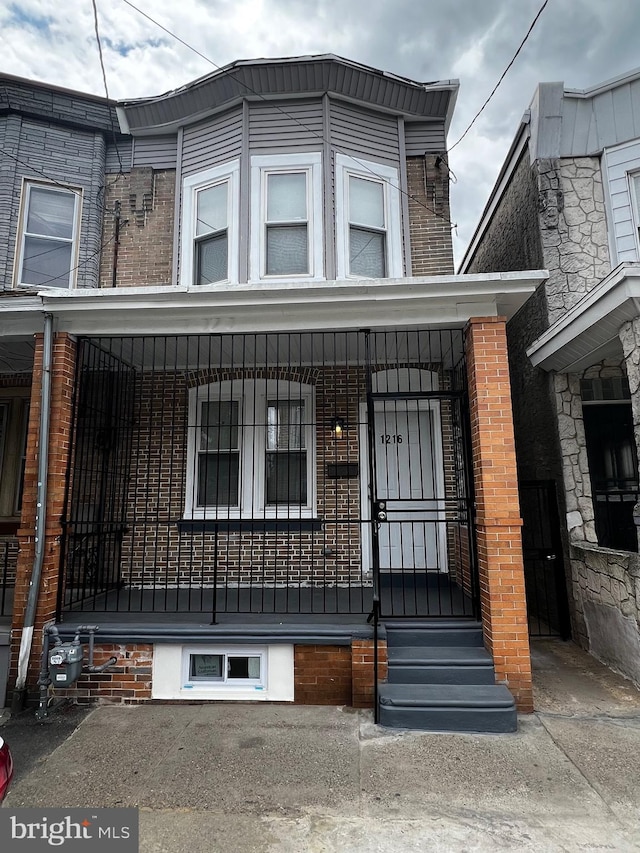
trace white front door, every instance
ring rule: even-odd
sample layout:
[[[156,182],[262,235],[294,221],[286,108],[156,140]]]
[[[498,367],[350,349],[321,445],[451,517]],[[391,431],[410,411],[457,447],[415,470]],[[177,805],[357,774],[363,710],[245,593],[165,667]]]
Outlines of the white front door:
[[[374,401],[374,443],[376,478],[375,499],[385,502],[387,517],[378,528],[380,571],[446,571],[446,524],[444,520],[444,475],[439,413],[439,403],[426,400],[402,400],[389,399]]]

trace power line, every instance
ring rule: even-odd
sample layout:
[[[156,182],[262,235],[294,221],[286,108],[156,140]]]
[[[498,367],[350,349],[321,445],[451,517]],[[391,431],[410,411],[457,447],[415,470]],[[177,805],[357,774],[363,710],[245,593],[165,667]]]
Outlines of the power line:
[[[545,0],[532,22],[523,39],[512,58],[506,67],[493,89],[472,120],[458,140],[448,148],[450,152],[462,141],[490,101],[523,48],[542,13],[550,0]]]
[[[92,0],[92,4],[94,17],[94,27],[104,87],[106,98],[108,102],[110,100],[103,54],[99,28],[98,14],[96,0]],[[110,104],[107,104],[114,146],[119,164],[119,175],[123,175],[123,164],[117,142],[112,110]]]
[[[75,266],[67,270],[63,273],[57,276],[48,279],[35,285],[29,285],[30,288],[37,288],[46,286],[53,282],[63,279],[68,279],[71,273],[75,272],[92,261],[95,257],[99,255],[105,247],[115,240],[115,235],[112,235],[110,238],[102,242],[98,249],[93,252]]]
[[[389,179],[379,174],[358,158],[346,153],[333,143],[327,140],[324,136],[305,124],[296,117],[268,99],[245,82],[237,77],[229,69],[228,74],[240,85],[250,93],[273,106],[278,111],[337,152],[349,157],[359,163],[362,168],[369,172],[379,180],[391,186],[423,208],[442,220],[448,225],[455,229],[456,225],[447,217],[439,213],[414,196],[410,194],[400,186],[395,184]],[[121,0],[126,4],[204,60],[217,70],[222,70],[222,67],[134,4],[128,0]]]

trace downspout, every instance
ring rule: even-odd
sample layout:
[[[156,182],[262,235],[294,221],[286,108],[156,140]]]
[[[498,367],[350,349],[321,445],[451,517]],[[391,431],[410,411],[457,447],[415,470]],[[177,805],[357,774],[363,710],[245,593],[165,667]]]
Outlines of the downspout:
[[[53,342],[53,315],[45,313],[44,324],[40,413],[37,480],[37,493],[35,527],[35,551],[33,568],[30,581],[19,650],[17,678],[12,701],[12,709],[17,712],[24,706],[27,674],[32,645],[36,611],[38,601],[44,556],[49,444],[51,392],[51,373]]]

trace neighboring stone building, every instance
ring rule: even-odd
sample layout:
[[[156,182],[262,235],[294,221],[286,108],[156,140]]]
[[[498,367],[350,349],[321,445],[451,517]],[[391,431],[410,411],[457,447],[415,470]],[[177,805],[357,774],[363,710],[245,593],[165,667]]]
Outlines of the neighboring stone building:
[[[640,70],[584,91],[565,89],[562,83],[541,83],[525,115],[460,269],[465,273],[546,267],[550,277],[508,324],[518,468],[521,484],[556,481],[563,518],[562,534],[574,639],[604,661],[640,683],[640,564],[634,510],[638,500],[638,449],[640,445],[640,323],[637,299],[640,283]]]
[[[389,684],[380,684],[380,714],[387,722],[440,728],[507,729],[515,726],[515,706],[531,711],[532,697],[504,320],[513,315],[544,277],[543,272],[453,276],[446,140],[458,83],[417,83],[331,56],[239,62],[163,96],[117,104],[118,121],[93,153],[67,146],[67,156],[95,174],[104,232],[85,255],[85,200],[80,207],[73,177],[57,173],[55,191],[76,215],[68,224],[56,205],[38,234],[72,254],[65,288],[15,279],[11,260],[0,308],[16,329],[46,332],[36,340],[13,626],[18,691],[33,689],[44,624],[98,623],[98,659],[119,653],[115,673],[79,681],[73,695],[119,702],[226,699],[372,705],[377,674],[387,674],[387,639],[397,645],[389,657]],[[24,619],[27,591],[40,586],[32,655]],[[33,235],[14,201],[11,246]],[[36,467],[44,445],[49,451],[49,491],[44,502]],[[438,629],[406,632],[416,617],[444,617]],[[40,440],[40,412],[49,413],[48,439]],[[44,100],[56,100],[57,90],[32,84]]]

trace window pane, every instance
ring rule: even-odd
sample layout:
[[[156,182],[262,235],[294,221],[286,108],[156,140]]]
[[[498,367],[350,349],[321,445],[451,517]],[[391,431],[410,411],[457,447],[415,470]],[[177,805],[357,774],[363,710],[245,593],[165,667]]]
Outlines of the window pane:
[[[232,453],[221,453],[201,454],[198,459],[198,479],[197,506],[238,506],[239,476],[239,455],[236,451]]]
[[[238,401],[223,401],[207,401],[201,403],[200,418],[200,450],[206,450],[213,451],[238,449]]]
[[[299,450],[305,447],[304,417],[305,407],[304,401],[269,401],[267,411],[267,450],[274,450],[283,449],[288,450]]]
[[[384,213],[384,191],[382,183],[351,176],[349,176],[349,219],[351,223],[356,223],[376,228],[385,228]]]
[[[351,274],[371,278],[384,278],[386,274],[385,251],[385,234],[367,231],[352,227],[350,227],[350,257],[349,268]]]
[[[32,187],[29,196],[29,208],[26,229],[28,233],[69,239],[73,238],[73,220],[76,194],[69,192],[62,192]]]
[[[24,254],[21,275],[21,283],[24,284],[66,288],[69,284],[72,254],[72,243],[32,237],[25,237]]]
[[[279,222],[301,220],[307,220],[306,189],[306,173],[276,173],[267,175],[267,222]]]
[[[216,680],[222,680],[224,675],[223,670],[223,655],[219,654],[190,654],[190,670],[189,675],[191,679]]]
[[[260,656],[236,656],[228,655],[228,679],[248,679],[246,678],[256,679],[260,678]]]
[[[228,183],[224,182],[215,186],[199,191],[197,195],[197,211],[196,232],[197,236],[213,232],[227,227],[228,223],[227,216],[227,197]]]
[[[266,275],[280,275],[303,274],[308,273],[308,250],[307,225],[301,226],[267,226],[267,246]]]
[[[292,453],[274,452],[268,452],[266,462],[266,504],[307,504],[307,465],[305,452]]]
[[[203,285],[225,280],[228,276],[228,237],[226,230],[219,234],[196,242],[196,277],[195,284]]]

